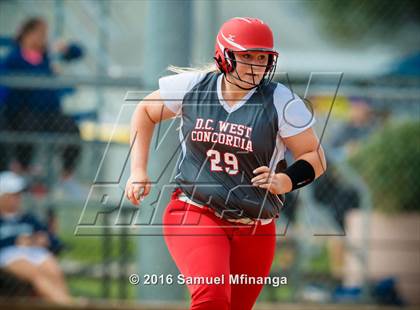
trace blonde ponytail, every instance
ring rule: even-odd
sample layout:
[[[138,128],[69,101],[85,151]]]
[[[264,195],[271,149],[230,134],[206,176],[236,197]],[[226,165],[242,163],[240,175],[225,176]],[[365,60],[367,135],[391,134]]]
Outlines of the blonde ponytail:
[[[216,72],[220,73],[220,71],[214,63],[210,63],[205,65],[197,67],[180,67],[171,65],[167,67],[167,70],[178,74],[186,72],[192,72],[203,73]]]

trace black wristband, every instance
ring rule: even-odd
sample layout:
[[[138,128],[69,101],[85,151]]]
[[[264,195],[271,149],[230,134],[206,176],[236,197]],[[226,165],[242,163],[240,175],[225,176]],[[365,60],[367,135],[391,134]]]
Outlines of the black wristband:
[[[288,175],[291,180],[292,184],[292,190],[300,188],[312,182],[315,178],[315,172],[313,167],[310,163],[302,159],[295,162],[282,173]]]

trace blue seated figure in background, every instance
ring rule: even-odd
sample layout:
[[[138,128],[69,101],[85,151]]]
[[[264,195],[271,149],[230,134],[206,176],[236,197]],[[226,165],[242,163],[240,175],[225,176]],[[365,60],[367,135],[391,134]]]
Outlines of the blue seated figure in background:
[[[72,91],[71,89],[43,88],[32,88],[21,86],[23,87],[2,87],[0,102],[3,120],[0,129],[12,132],[42,132],[74,134],[76,138],[80,135],[78,127],[74,120],[61,112],[61,99],[64,94]],[[29,19],[22,24],[8,54],[0,63],[0,73],[6,75],[27,75],[54,77],[56,73],[50,59],[50,53],[47,46],[47,37],[48,27],[46,22],[41,18],[34,17]],[[13,161],[11,166],[14,171],[21,173],[29,172],[34,150],[33,143],[17,143],[11,150]],[[69,143],[64,146],[61,156],[62,160],[62,178],[69,178],[73,174],[80,151],[80,146],[76,143]],[[74,44],[62,44],[60,48],[60,57],[66,62],[83,56],[83,51],[79,45]],[[3,157],[3,169],[7,169],[9,165]]]
[[[24,179],[15,173],[8,171],[0,172],[0,268],[20,279],[29,282],[33,287],[38,296],[50,301],[60,303],[70,303],[71,299],[67,287],[62,270],[53,254],[60,248],[61,244],[55,235],[50,232],[46,226],[34,216],[21,210],[21,194],[26,186]]]

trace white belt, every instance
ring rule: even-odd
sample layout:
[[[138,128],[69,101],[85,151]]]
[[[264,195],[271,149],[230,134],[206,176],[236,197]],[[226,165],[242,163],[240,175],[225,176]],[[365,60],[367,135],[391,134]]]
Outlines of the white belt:
[[[273,219],[272,218],[268,219],[264,219],[254,220],[250,218],[242,218],[238,219],[224,219],[230,222],[245,224],[252,225],[256,223],[256,221],[260,221],[261,225],[265,225],[271,223]],[[180,193],[177,198],[179,200],[198,207],[202,208],[206,207],[205,206],[195,202],[187,197],[184,193]],[[222,218],[222,215],[216,211],[212,209],[211,209],[217,217]]]

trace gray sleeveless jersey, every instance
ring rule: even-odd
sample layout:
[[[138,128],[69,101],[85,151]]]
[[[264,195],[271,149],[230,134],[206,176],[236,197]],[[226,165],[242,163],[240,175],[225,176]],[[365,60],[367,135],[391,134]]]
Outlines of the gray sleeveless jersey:
[[[275,167],[278,161],[284,158],[285,148],[281,141],[281,137],[292,136],[312,126],[314,119],[301,100],[281,84],[271,83],[266,87],[252,90],[238,103],[231,107],[221,97],[221,83],[222,75],[216,73],[198,74],[189,73],[163,78],[159,81],[161,96],[166,106],[181,116],[180,140],[182,150],[178,164],[178,169],[175,180],[184,193],[192,200],[215,209],[226,218],[269,218],[278,217],[282,203],[278,196],[252,185],[251,179],[256,175],[252,171],[261,166]]]

